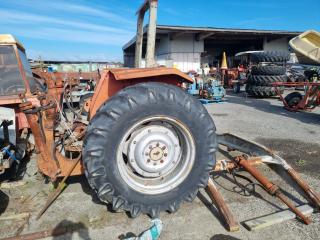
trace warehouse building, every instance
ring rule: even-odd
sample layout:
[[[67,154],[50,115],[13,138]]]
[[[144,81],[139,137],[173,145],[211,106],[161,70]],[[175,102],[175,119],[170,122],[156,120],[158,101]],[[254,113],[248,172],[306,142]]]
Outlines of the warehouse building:
[[[213,66],[218,67],[223,51],[227,52],[229,66],[232,67],[236,65],[234,55],[239,52],[253,50],[276,50],[289,51],[289,47],[288,43],[290,39],[300,34],[302,32],[290,31],[256,30],[201,27],[171,26],[163,25],[157,25],[156,36],[155,56],[157,64],[169,67],[175,67],[186,73],[191,70],[198,71],[203,66]],[[123,46],[124,67],[134,67],[135,51],[136,37]],[[147,25],[144,29],[142,56],[145,56],[147,40]],[[142,59],[142,68],[144,65],[144,59]]]

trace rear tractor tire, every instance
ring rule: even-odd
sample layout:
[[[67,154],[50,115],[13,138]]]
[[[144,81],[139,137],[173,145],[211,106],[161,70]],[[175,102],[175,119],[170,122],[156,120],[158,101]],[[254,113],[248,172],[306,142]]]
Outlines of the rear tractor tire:
[[[251,53],[251,61],[254,62],[258,63],[263,62],[269,62],[273,63],[277,62],[280,63],[286,62],[289,60],[290,56],[287,52],[281,51],[263,51],[259,52]]]
[[[280,75],[276,76],[268,75],[249,75],[248,79],[248,83],[257,86],[272,86],[272,83],[281,82],[286,82],[287,78],[286,75]]]
[[[286,73],[286,68],[282,66],[267,65],[265,66],[253,66],[251,70],[251,74],[254,75],[272,75],[270,76],[277,75],[285,75]]]
[[[161,211],[175,212],[182,201],[193,201],[199,189],[206,186],[210,172],[215,164],[215,154],[217,143],[214,123],[207,111],[197,100],[179,88],[172,85],[157,83],[140,83],[122,90],[103,104],[91,121],[88,127],[84,143],[83,154],[83,159],[86,175],[90,185],[96,192],[101,201],[112,204],[114,211],[123,210],[130,212],[131,216],[135,217],[142,213],[149,215],[153,218],[158,216]]]
[[[267,86],[258,86],[247,84],[246,87],[246,92],[251,96],[261,98],[266,98],[270,97],[277,96],[277,93],[275,87]],[[284,92],[284,87],[278,87],[281,94]]]
[[[285,97],[285,101],[287,102],[288,106],[292,108],[293,107],[297,106],[300,101],[301,101],[303,97],[301,93],[299,92],[293,92],[289,94]]]

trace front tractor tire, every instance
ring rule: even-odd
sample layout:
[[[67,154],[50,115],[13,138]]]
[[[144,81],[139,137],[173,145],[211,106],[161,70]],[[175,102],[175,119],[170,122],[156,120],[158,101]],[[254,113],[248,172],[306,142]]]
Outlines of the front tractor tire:
[[[193,201],[199,189],[206,186],[210,172],[215,164],[215,154],[217,143],[214,123],[207,111],[197,100],[176,86],[158,83],[140,83],[122,90],[103,104],[91,121],[88,127],[84,143],[83,154],[83,159],[86,175],[90,185],[96,192],[101,201],[112,204],[113,209],[117,211],[121,209],[129,211],[131,216],[135,217],[142,213],[149,215],[153,218],[158,216],[161,211],[175,212],[182,201]]]

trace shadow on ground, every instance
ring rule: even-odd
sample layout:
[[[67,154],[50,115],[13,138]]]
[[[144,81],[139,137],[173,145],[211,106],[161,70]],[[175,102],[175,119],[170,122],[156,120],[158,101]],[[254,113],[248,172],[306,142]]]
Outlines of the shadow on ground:
[[[257,138],[256,141],[264,145],[273,150],[278,152],[278,154],[283,158],[295,169],[299,172],[304,172],[310,174],[314,176],[319,176],[319,165],[320,145],[315,143],[306,143],[302,141],[286,139],[275,139]]]
[[[128,233],[120,235],[118,238],[118,239],[123,240],[130,238],[134,238],[137,237],[134,233],[130,232],[128,232]]]
[[[5,169],[7,170],[2,174],[0,176],[0,182],[9,181],[18,181],[23,179],[25,174],[26,174],[27,165],[30,160],[30,156],[27,154],[19,163],[19,165],[15,160],[9,169]]]
[[[91,239],[89,235],[87,227],[81,222],[77,222],[77,223],[67,220],[62,220],[53,230],[53,240],[69,240],[74,239],[73,236],[77,234],[78,236],[77,240],[78,239],[85,240],[89,240]],[[63,235],[60,234],[65,234]]]
[[[199,199],[206,207],[216,218],[217,219],[219,220],[220,224],[224,226],[225,228],[226,229],[227,229],[227,225],[226,224],[222,219],[219,212],[218,211],[212,202],[208,201],[206,197],[199,191],[197,195],[197,196]]]
[[[320,124],[320,118],[319,114],[312,112],[300,111],[302,112],[291,112],[285,109],[282,105],[281,103],[281,106],[271,104],[271,102],[262,98],[245,97],[245,93],[244,92],[237,94],[231,93],[233,92],[228,92],[227,101],[229,103],[242,105],[254,108],[258,110],[273,114],[280,115],[290,118],[293,118],[300,121],[304,123],[313,124]],[[274,96],[273,100],[276,101],[280,101],[280,99]]]
[[[5,193],[0,190],[0,215],[5,212],[5,211],[7,208],[9,204],[9,196],[5,194]]]
[[[221,234],[217,234],[213,236],[209,239],[212,240],[242,240],[228,235]]]
[[[112,208],[112,204],[107,204],[101,201],[100,200],[97,195],[95,191],[92,189],[87,180],[84,174],[80,176],[74,176],[70,177],[67,181],[67,184],[73,184],[78,183],[81,185],[82,191],[86,194],[91,196],[92,200],[95,204],[103,205],[106,206],[108,211],[113,213],[115,212]]]

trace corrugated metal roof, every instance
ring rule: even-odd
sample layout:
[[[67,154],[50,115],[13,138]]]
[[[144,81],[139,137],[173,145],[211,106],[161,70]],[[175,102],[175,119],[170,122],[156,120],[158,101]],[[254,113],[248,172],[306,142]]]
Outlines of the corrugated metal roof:
[[[269,34],[276,34],[297,35],[302,33],[300,31],[296,31],[276,30],[266,30],[250,29],[246,29],[226,28],[206,27],[202,27],[182,26],[160,25],[157,25],[157,30],[171,30],[180,31],[201,32],[221,32],[242,33],[248,33]]]
[[[265,36],[270,35],[274,36],[276,35],[291,36],[293,37],[298,35],[302,33],[303,32],[297,31],[275,30],[269,30],[247,29],[225,28],[207,27],[203,27],[183,26],[161,25],[157,25],[157,34],[171,33],[175,32],[176,33],[180,32],[193,33],[211,33],[240,34],[244,34],[265,35]],[[134,36],[130,41],[123,46],[123,50],[129,47],[133,44],[134,44],[136,40],[136,36]],[[147,31],[147,24],[144,28],[144,35]]]

